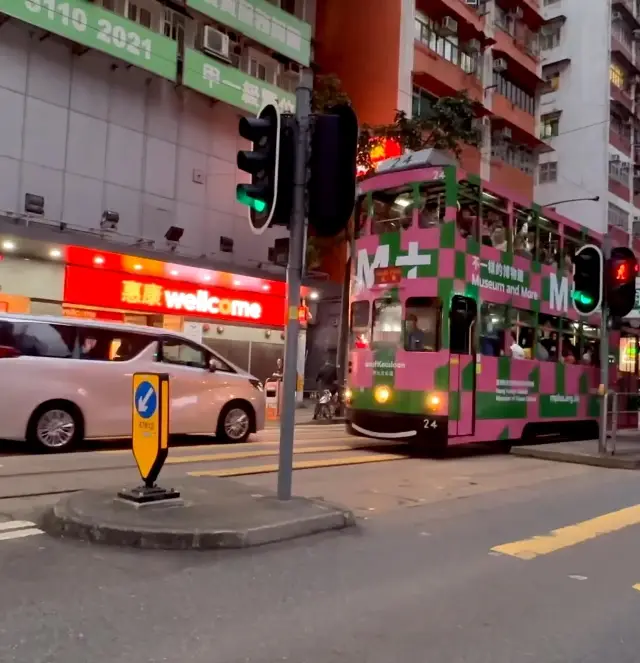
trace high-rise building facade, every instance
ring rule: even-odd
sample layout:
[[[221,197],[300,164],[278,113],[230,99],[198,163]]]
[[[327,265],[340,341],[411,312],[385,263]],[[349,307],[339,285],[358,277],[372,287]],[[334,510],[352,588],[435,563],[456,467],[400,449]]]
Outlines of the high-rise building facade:
[[[625,233],[638,235],[640,215],[640,193],[634,175],[638,154],[638,128],[640,124],[640,5],[637,0],[545,0],[543,10],[546,21],[540,43],[545,83],[540,104],[542,136],[552,151],[541,155],[536,196],[539,202],[548,203],[577,199],[581,200],[563,203],[562,213],[599,232]]]
[[[180,236],[172,254],[205,258],[212,264],[248,269],[268,264],[268,249],[283,232],[276,229],[259,238],[250,232],[246,209],[235,201],[235,188],[241,177],[236,167],[236,152],[247,147],[237,134],[240,114],[255,114],[264,102],[275,101],[284,109],[292,109],[300,67],[310,65],[316,0],[68,0],[5,0],[0,9],[0,215],[20,215],[37,210],[34,220],[61,225],[65,231],[99,231],[106,214],[108,229],[101,237],[117,242],[121,249],[140,245],[160,252],[165,249],[167,231],[173,227]],[[42,210],[25,199],[43,203]]]
[[[380,124],[392,121],[396,108],[417,116],[426,109],[435,97],[448,96],[465,89],[481,106],[479,123],[482,139],[478,148],[465,147],[462,158],[464,168],[527,197],[532,198],[539,150],[546,147],[539,134],[538,96],[542,81],[538,41],[543,19],[539,0],[328,0],[318,3],[316,59],[323,71],[338,74],[363,123]]]

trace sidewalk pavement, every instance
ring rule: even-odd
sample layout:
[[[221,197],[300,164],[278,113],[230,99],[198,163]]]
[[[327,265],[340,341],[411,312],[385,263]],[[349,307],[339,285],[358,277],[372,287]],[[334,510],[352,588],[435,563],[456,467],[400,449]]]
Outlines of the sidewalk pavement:
[[[344,423],[345,419],[344,417],[336,417],[330,421],[326,420],[314,420],[313,416],[315,408],[315,401],[304,401],[303,404],[296,409],[295,418],[296,425],[322,425]],[[266,428],[276,428],[280,426],[280,420],[267,420],[266,424]]]
[[[514,446],[511,451],[512,455],[564,462],[611,468],[636,470],[640,468],[640,441],[632,436],[621,435],[617,441],[614,454],[609,453],[599,454],[598,449],[598,440],[593,440],[551,443],[544,443],[532,445]],[[612,446],[610,439],[608,445]]]
[[[208,477],[188,477],[173,487],[180,492],[180,500],[138,506],[117,498],[119,488],[83,491],[67,496],[44,514],[40,525],[49,535],[79,539],[95,543],[108,544],[150,549],[197,550],[243,548],[306,536],[326,531],[343,529],[355,525],[355,518],[350,511],[329,504],[321,500],[296,497],[288,501],[279,501],[274,493],[227,479]]]

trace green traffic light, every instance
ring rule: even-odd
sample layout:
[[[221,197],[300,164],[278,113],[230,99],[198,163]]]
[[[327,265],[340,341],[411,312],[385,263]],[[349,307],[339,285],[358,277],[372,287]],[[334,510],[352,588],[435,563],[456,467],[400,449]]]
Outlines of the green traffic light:
[[[576,303],[586,306],[592,305],[595,301],[594,298],[587,294],[587,293],[575,291],[573,294],[573,297]]]
[[[263,200],[255,199],[249,196],[244,192],[237,192],[237,201],[242,204],[250,207],[256,211],[256,212],[261,213],[265,211],[267,207],[267,203]]]

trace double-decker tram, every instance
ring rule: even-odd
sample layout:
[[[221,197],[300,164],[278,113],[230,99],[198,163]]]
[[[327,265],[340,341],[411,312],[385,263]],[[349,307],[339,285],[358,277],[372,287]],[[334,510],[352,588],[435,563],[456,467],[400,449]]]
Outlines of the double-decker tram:
[[[349,368],[347,390],[347,429],[356,435],[407,442],[440,453],[448,445],[493,441],[508,445],[513,441],[544,436],[597,437],[600,403],[597,391],[599,376],[600,315],[581,318],[571,304],[573,255],[584,244],[601,245],[601,239],[570,220],[468,174],[436,151],[427,150],[384,162],[375,174],[360,183],[356,214],[358,234],[355,240],[351,289]],[[612,333],[612,347],[618,347],[619,332]]]

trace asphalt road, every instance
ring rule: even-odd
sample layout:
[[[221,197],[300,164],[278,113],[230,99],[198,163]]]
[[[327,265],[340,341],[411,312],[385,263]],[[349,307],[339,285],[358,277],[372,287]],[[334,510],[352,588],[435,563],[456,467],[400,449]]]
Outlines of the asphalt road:
[[[404,487],[403,500],[392,509],[376,508],[360,519],[359,530],[237,553],[192,554],[128,551],[50,539],[42,534],[2,541],[0,528],[0,661],[23,663],[232,663],[290,661],[309,663],[388,663],[392,661],[432,661],[440,663],[637,663],[640,638],[636,622],[640,609],[638,550],[640,546],[640,507],[623,510],[640,502],[637,473],[553,464],[529,459],[473,455],[442,462],[415,460],[299,472],[295,479],[302,490],[317,490],[354,499],[390,497]],[[242,480],[266,481],[269,475]]]

